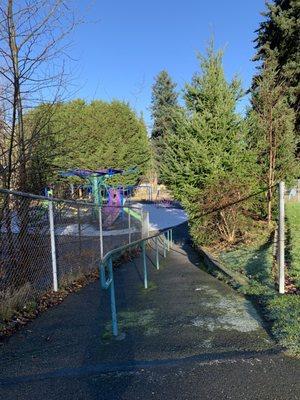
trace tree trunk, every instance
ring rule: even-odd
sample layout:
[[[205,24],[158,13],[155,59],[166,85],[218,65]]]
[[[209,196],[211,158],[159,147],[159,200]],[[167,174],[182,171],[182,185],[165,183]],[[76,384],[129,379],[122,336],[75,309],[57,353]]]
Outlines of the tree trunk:
[[[268,218],[268,223],[270,226],[272,219],[272,209],[273,189],[275,173],[275,166],[276,161],[274,144],[273,131],[273,112],[272,107],[271,105],[270,114],[269,139],[269,162],[268,183],[268,203],[267,207],[268,213],[267,220]]]
[[[19,51],[16,40],[16,33],[13,12],[13,6],[14,0],[8,0],[7,14],[9,42],[13,71],[13,86],[14,90],[13,103],[13,121],[11,143],[12,146],[15,137],[17,141],[17,147],[19,166],[18,171],[19,169],[18,189],[22,191],[26,191],[26,155],[25,142],[23,118],[23,111],[21,95],[20,82],[19,59]]]

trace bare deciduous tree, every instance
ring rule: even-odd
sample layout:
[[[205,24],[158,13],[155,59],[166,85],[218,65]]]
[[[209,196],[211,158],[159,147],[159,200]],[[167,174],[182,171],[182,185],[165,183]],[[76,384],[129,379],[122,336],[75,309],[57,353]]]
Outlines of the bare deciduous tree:
[[[66,48],[67,46],[66,37],[73,29],[75,25],[73,14],[64,0],[2,0],[0,4],[0,100],[1,107],[0,126],[0,164],[3,186],[9,189],[13,187],[25,191],[27,183],[27,167],[33,147],[38,141],[46,120],[43,116],[28,128],[24,122],[28,110],[40,104],[46,104],[47,118],[51,118],[51,107],[61,100],[65,87],[67,75],[65,69]]]

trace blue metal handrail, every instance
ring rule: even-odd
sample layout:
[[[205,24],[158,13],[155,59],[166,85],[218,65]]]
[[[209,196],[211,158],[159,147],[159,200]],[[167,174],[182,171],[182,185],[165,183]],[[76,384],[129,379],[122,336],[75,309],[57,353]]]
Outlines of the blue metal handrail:
[[[173,232],[172,228],[168,228],[150,236],[138,240],[112,250],[106,254],[100,262],[99,267],[99,271],[101,286],[104,290],[110,288],[111,313],[112,319],[112,332],[114,336],[118,336],[118,325],[114,283],[113,262],[113,256],[133,247],[141,247],[142,251],[144,282],[145,289],[148,289],[148,276],[146,254],[146,246],[148,241],[155,238],[156,254],[156,267],[158,271],[160,266],[159,253],[159,243],[158,239],[163,236],[163,257],[165,258],[168,251],[171,249],[173,241]]]

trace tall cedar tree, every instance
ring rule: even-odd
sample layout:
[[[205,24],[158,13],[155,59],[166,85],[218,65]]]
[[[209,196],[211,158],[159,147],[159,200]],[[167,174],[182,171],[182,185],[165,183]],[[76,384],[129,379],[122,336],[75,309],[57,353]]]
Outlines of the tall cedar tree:
[[[239,81],[235,79],[230,83],[226,81],[222,65],[222,52],[215,52],[211,43],[206,57],[199,56],[202,72],[194,75],[192,83],[185,86],[185,96],[186,110],[178,110],[174,133],[168,134],[162,169],[163,178],[172,190],[176,198],[180,200],[189,214],[192,235],[199,244],[215,240],[225,240],[232,243],[241,235],[240,212],[237,208],[218,212],[201,219],[202,214],[241,197],[249,192],[252,186],[249,177],[256,175],[253,169],[252,154],[245,151],[245,145],[244,122],[235,110],[237,102],[242,93]]]
[[[153,127],[151,136],[153,140],[154,152],[158,163],[160,166],[160,161],[163,154],[164,142],[168,134],[172,132],[173,126],[173,112],[178,106],[178,95],[175,90],[176,87],[167,71],[163,70],[156,76],[154,84],[152,88],[152,102],[151,107],[153,123]]]
[[[300,4],[299,0],[277,0],[266,4],[268,10],[262,14],[266,19],[261,23],[257,32],[256,45],[257,53],[254,59],[262,62],[262,66],[269,57],[271,51],[277,62],[278,66],[278,70],[277,79],[279,83],[285,80],[287,87],[287,96],[289,103],[293,108],[296,114],[295,124],[296,128],[296,134],[298,145],[298,155],[300,155],[300,45]],[[264,74],[262,69],[261,74]]]
[[[295,114],[292,108],[289,106],[286,94],[287,88],[284,81],[280,80],[280,72],[278,71],[276,58],[270,55],[264,62],[260,76],[256,80],[256,87],[252,93],[252,104],[253,108],[250,114],[250,122],[251,126],[249,143],[257,156],[257,161],[261,169],[262,186],[268,187],[267,200],[267,211],[268,221],[270,222],[272,218],[272,204],[274,188],[273,187],[276,182],[280,180],[288,180],[294,177],[296,172],[296,165],[295,155],[296,143],[294,129]]]

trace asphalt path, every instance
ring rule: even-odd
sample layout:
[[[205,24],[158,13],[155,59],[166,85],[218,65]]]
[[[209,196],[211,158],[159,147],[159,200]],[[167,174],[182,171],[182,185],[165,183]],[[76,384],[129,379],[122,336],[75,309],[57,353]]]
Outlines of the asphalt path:
[[[109,292],[100,289],[99,282],[92,283],[80,291],[71,295],[60,305],[49,310],[0,345],[0,400],[43,399],[145,399],[260,399],[281,400],[300,399],[300,362],[285,355],[268,334],[268,329],[251,303],[239,294],[201,269],[201,262],[198,255],[189,244],[185,228],[181,227],[175,231],[176,243],[165,260],[161,255],[161,268],[157,271],[154,265],[154,252],[149,248],[148,255],[149,290],[143,289],[142,261],[138,258],[115,269],[115,281],[120,335],[115,339],[111,334]]]

